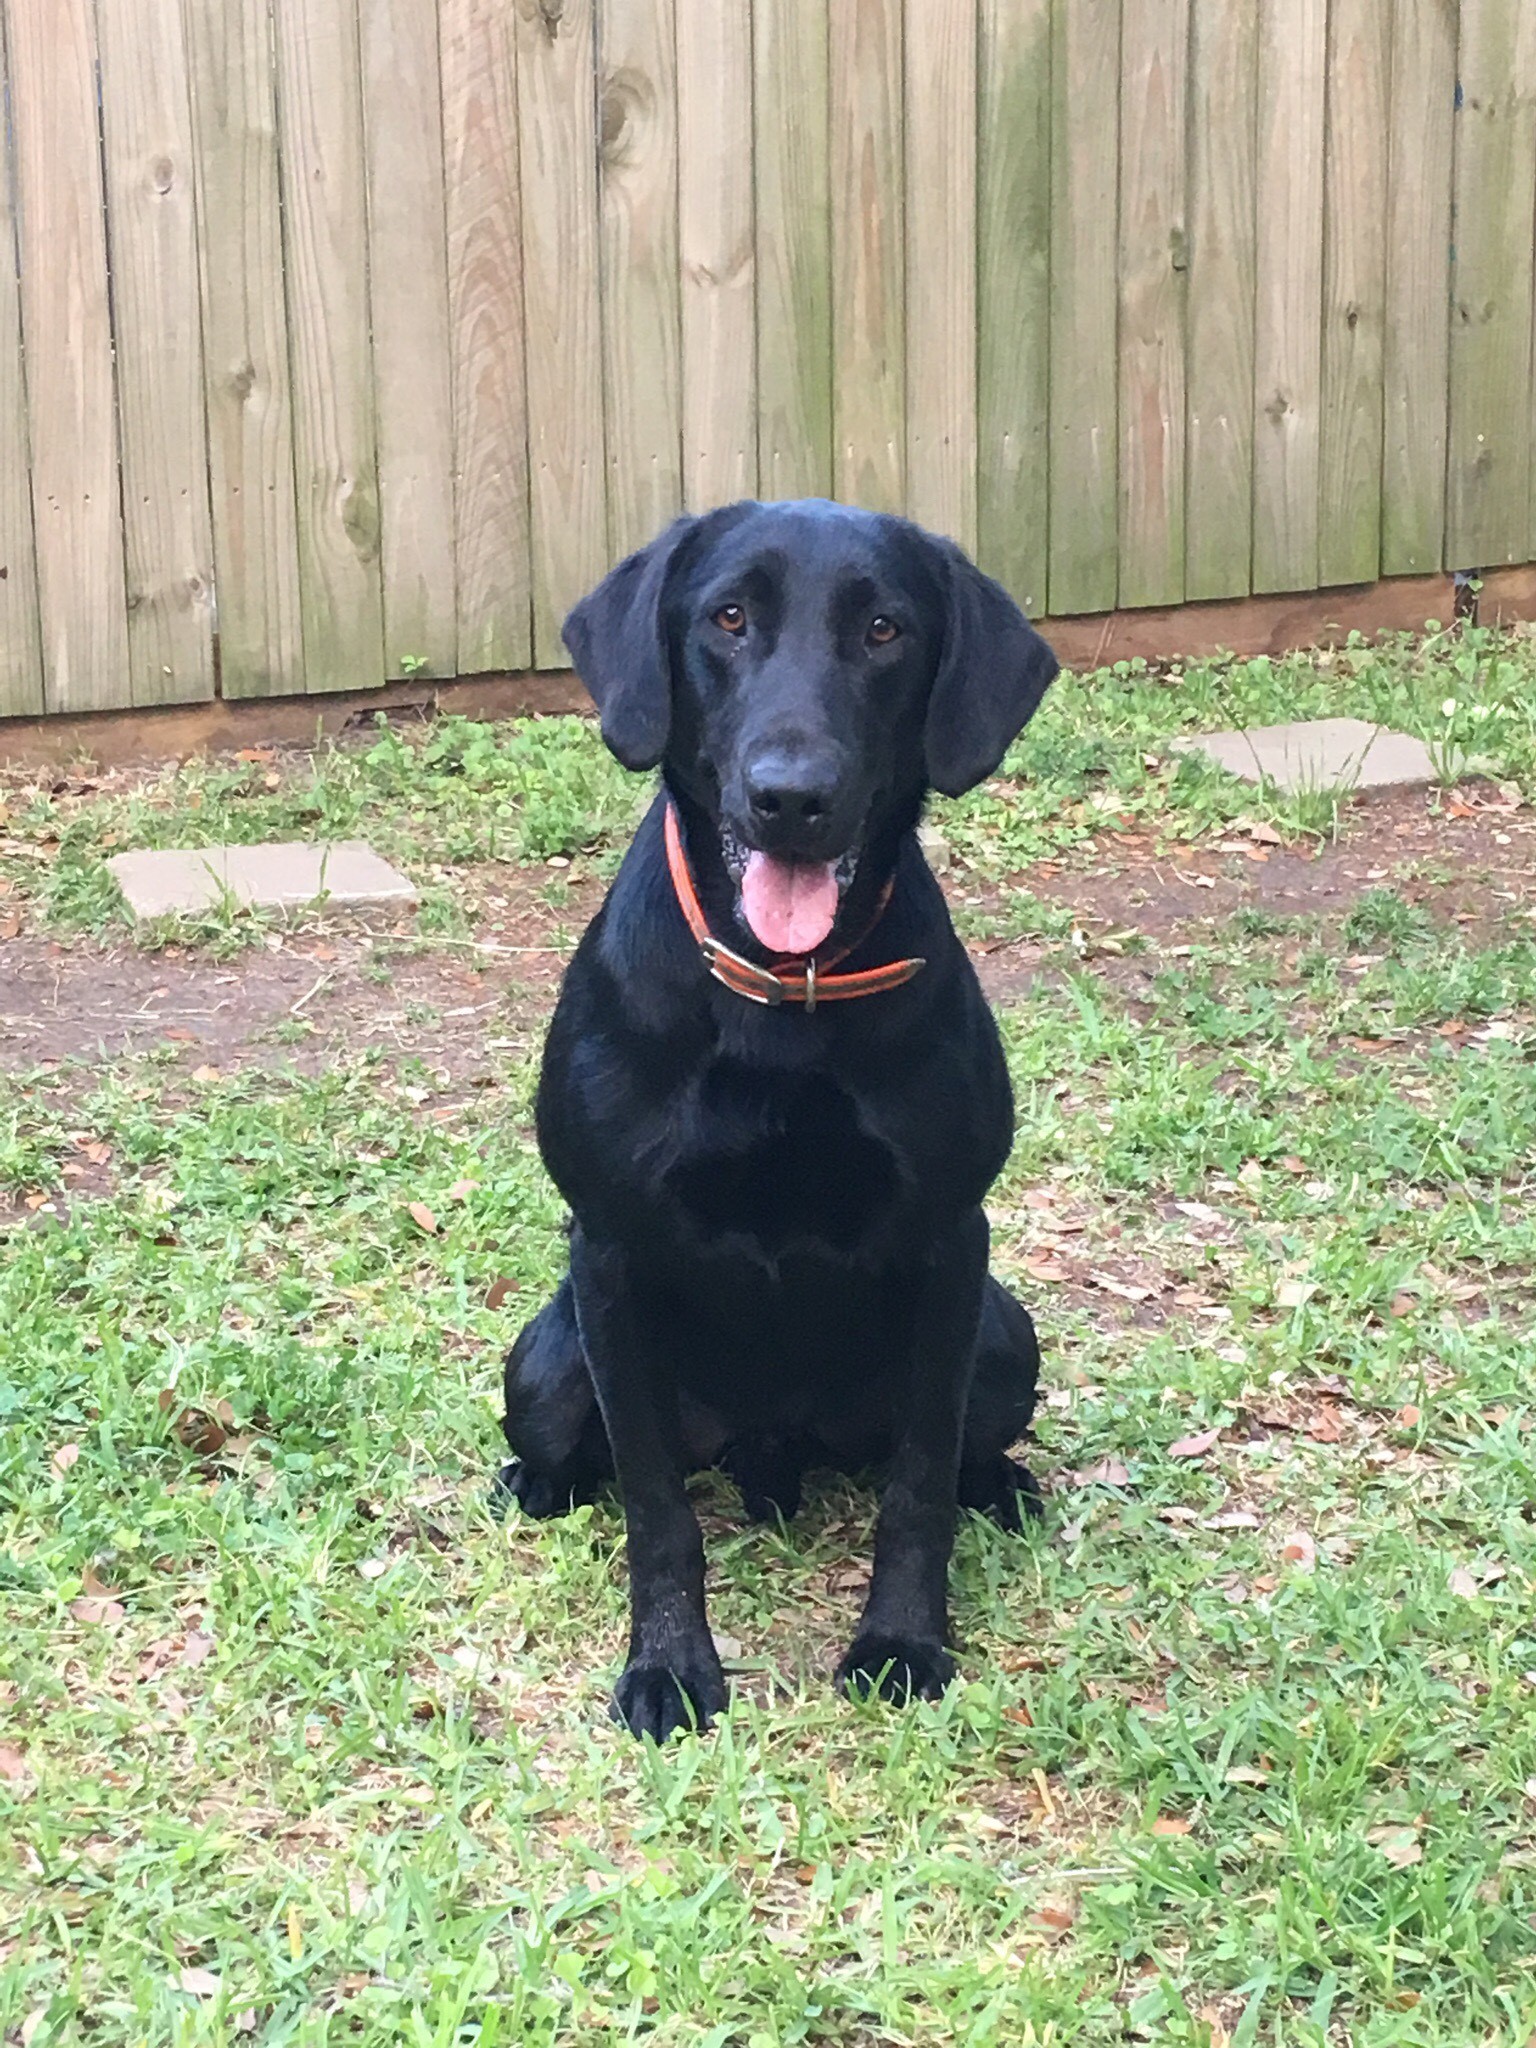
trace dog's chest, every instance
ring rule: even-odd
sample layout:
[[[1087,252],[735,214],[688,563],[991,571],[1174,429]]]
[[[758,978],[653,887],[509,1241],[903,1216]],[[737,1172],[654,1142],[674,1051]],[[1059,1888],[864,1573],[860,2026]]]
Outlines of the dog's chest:
[[[724,1061],[704,1070],[678,1122],[676,1155],[667,1175],[667,1190],[694,1235],[707,1242],[728,1238],[754,1240],[771,1257],[797,1245],[821,1245],[847,1255],[879,1236],[900,1198],[903,1177],[896,1149],[870,1127],[856,1099],[831,1077],[766,1075]]]

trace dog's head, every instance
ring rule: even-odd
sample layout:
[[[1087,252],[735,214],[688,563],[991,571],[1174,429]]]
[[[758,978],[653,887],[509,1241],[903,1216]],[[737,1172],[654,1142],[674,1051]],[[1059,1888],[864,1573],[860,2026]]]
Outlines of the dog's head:
[[[824,942],[862,862],[888,862],[898,836],[916,820],[927,788],[958,795],[992,773],[1057,672],[1055,657],[1009,596],[954,547],[903,520],[818,501],[768,505],[747,502],[678,522],[649,547],[623,561],[565,622],[565,642],[600,711],[604,738],[621,763],[639,770],[663,763],[669,785],[717,827],[723,863],[740,889],[739,915],[770,952],[807,953]]]

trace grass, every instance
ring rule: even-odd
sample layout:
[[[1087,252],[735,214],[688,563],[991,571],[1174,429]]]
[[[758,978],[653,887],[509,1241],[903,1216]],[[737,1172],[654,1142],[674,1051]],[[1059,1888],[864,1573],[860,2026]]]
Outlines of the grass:
[[[975,915],[1040,939],[1050,973],[1003,1016],[1019,1101],[1018,1145],[993,1205],[998,1262],[1037,1309],[1049,1352],[1034,1464],[1055,1489],[1038,1538],[965,1525],[953,1585],[964,1682],[905,1715],[836,1699],[827,1674],[853,1623],[868,1557],[873,1495],[829,1482],[789,1530],[742,1529],[725,1483],[701,1481],[715,1621],[735,1673],[733,1708],[713,1737],[644,1750],[615,1733],[603,1711],[626,1631],[621,1518],[611,1504],[544,1526],[489,1519],[500,1349],[559,1269],[562,1218],[531,1146],[532,1061],[488,1019],[480,1086],[380,1048],[364,1031],[317,1075],[254,1061],[196,1080],[178,1047],[0,1078],[0,1641],[0,2036],[50,2044],[583,2044],[1166,2043],[1201,2048],[1525,2048],[1536,2028],[1536,1412],[1530,1370],[1536,1248],[1536,929],[1515,905],[1462,929],[1391,877],[1301,920],[1250,909],[1125,956],[1084,961],[1040,904]],[[426,937],[477,930],[494,893],[558,856],[538,887],[610,864],[639,797],[575,722],[493,729],[451,723],[424,736],[97,786],[4,791],[8,898],[61,940],[119,930],[96,864],[105,845],[362,830],[430,884]],[[1114,852],[1115,820],[1177,846],[1262,814],[1287,835],[1340,829],[1163,755],[1169,729],[1318,711],[1435,716],[1455,637],[1304,661],[1105,676],[1063,687],[994,786],[946,810],[958,884]],[[1536,792],[1530,712],[1509,713],[1501,773]],[[1528,642],[1482,649],[1480,671],[1530,667]],[[217,951],[258,935],[239,915],[199,940]]]

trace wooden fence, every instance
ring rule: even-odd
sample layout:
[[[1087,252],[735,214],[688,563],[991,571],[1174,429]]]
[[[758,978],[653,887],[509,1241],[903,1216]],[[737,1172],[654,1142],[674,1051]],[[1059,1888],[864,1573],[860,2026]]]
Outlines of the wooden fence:
[[[1516,0],[0,0],[0,715],[364,687],[413,669],[437,676],[562,664],[561,613],[610,563],[684,505],[819,492],[900,510],[959,537],[1035,611],[1067,614],[1533,560],[1533,212],[1536,208],[1536,5]]]

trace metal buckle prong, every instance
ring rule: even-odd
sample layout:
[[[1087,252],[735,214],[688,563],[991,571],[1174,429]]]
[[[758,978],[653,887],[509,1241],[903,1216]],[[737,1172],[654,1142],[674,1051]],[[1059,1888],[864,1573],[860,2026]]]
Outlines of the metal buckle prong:
[[[817,1003],[817,970],[814,956],[809,956],[806,961],[804,1006],[807,1014],[813,1013]]]
[[[724,985],[748,999],[770,1007],[780,1006],[785,1000],[785,987],[777,975],[727,948],[712,935],[700,941],[700,952],[712,975]],[[749,983],[749,987],[738,987],[721,968],[726,963]]]

